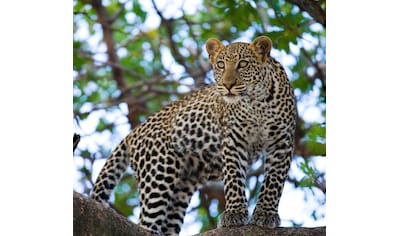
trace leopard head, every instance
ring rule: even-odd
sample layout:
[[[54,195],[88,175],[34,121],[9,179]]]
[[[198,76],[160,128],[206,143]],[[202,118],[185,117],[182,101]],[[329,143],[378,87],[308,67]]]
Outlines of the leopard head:
[[[235,101],[244,96],[258,96],[265,88],[265,80],[267,69],[266,70],[268,59],[269,59],[272,42],[269,37],[263,36],[258,37],[251,43],[236,42],[226,46],[222,44],[219,40],[212,38],[208,39],[206,43],[206,49],[209,55],[209,59],[214,69],[214,75],[218,92],[222,95],[225,100],[230,102]]]

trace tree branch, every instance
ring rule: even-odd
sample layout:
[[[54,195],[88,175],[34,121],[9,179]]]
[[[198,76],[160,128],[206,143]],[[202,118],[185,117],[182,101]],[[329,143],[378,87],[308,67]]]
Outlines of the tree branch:
[[[121,4],[121,6],[118,11],[118,12],[115,13],[114,16],[110,17],[110,19],[108,21],[110,26],[111,25],[121,16],[121,15],[125,9],[125,6],[128,1],[125,1],[125,2]]]
[[[82,195],[74,191],[73,196],[73,227],[74,235],[91,235],[114,236],[120,235],[127,236],[131,235],[142,236],[152,236],[155,235],[128,220],[126,217],[120,215],[110,207],[106,207],[97,202]]]
[[[102,4],[102,0],[92,0],[91,4],[95,10],[98,17],[98,20],[101,25],[103,33],[103,38],[107,48],[108,59],[111,65],[113,78],[117,83],[118,86],[121,91],[125,91],[129,88],[125,80],[122,69],[115,65],[119,65],[119,59],[116,52],[114,39],[113,39],[111,26],[104,7]],[[128,106],[128,114],[127,116],[132,128],[138,125],[139,123],[138,117],[136,116],[134,108],[134,98],[132,94],[128,93],[124,95]]]
[[[298,6],[301,10],[306,12],[313,17],[314,20],[323,25],[324,28],[326,28],[326,15],[325,11],[320,5],[320,1],[312,0],[286,0],[289,2],[294,5]]]
[[[295,228],[297,227],[281,227],[274,229],[270,229],[253,225],[247,225],[245,226],[233,227],[219,228],[195,235],[193,236],[217,236],[221,235],[226,236],[249,235],[254,236],[265,236],[263,235],[272,236],[289,236],[293,235],[310,236],[319,236],[326,235],[326,227],[305,228],[301,227]]]
[[[152,4],[159,17],[161,18],[161,25],[166,28],[166,32],[168,36],[168,40],[170,44],[170,48],[172,55],[176,61],[184,67],[187,73],[192,76],[195,82],[195,87],[199,88],[205,86],[205,76],[207,72],[203,70],[200,66],[198,66],[197,70],[195,66],[190,66],[185,57],[179,52],[178,47],[173,39],[174,32],[173,31],[174,23],[177,22],[173,19],[166,19],[161,12],[157,7],[154,0],[152,0]],[[184,21],[184,16],[183,19]]]
[[[73,137],[73,153],[77,147],[77,146],[80,141],[80,135],[79,135],[75,133]]]
[[[73,227],[74,235],[91,235],[114,236],[122,235],[125,236],[152,236],[156,235],[149,232],[137,225],[133,223],[123,216],[119,214],[110,207],[106,207],[101,204],[74,191],[73,196],[73,210],[74,214],[73,219]],[[326,234],[326,227],[306,228],[281,227],[274,229],[269,229],[252,225],[245,225],[247,226],[219,228],[195,235],[198,236],[217,236],[222,235],[226,236],[247,235],[259,236],[268,235],[272,236],[275,235],[286,236],[290,235],[313,236],[320,236]]]

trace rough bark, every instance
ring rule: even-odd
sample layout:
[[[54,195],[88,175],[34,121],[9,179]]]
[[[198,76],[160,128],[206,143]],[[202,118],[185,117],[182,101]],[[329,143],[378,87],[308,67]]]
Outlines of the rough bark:
[[[76,192],[73,192],[73,231],[75,236],[134,236],[132,235],[141,236],[150,236],[155,235],[146,231],[137,225],[128,220],[127,218],[117,213],[112,208],[103,206],[103,205]]]
[[[154,235],[145,230],[139,226],[133,223],[123,216],[119,214],[110,207],[106,207],[97,202],[82,195],[74,191],[73,196],[73,208],[74,212],[73,221],[73,230],[75,236],[95,236],[99,235],[104,236],[134,236],[150,236]],[[217,236],[221,235],[228,236],[250,235],[254,236],[275,235],[285,236],[286,235],[317,236],[326,235],[326,227],[306,228],[301,228],[281,227],[273,230],[256,226],[248,225],[246,226],[222,228],[212,230],[196,235],[197,236]]]
[[[304,228],[281,227],[274,229],[269,229],[262,227],[251,225],[244,226],[236,227],[220,228],[212,230],[199,234],[194,236],[221,236],[219,235],[228,236],[245,236],[249,235],[254,236],[319,236],[326,235],[326,227]]]

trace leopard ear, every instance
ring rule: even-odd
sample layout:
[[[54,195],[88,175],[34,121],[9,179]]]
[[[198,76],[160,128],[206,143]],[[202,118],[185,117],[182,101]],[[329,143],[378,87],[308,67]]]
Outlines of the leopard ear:
[[[254,51],[259,61],[260,60],[263,64],[266,60],[268,56],[269,58],[272,45],[272,42],[270,38],[266,36],[259,36],[251,43],[249,47]]]
[[[219,53],[224,47],[224,46],[219,40],[214,38],[211,38],[206,41],[206,49],[209,55],[209,58],[212,64],[214,64]]]

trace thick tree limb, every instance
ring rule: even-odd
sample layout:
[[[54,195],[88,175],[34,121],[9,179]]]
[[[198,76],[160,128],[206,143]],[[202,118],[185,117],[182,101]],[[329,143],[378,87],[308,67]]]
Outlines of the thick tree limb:
[[[123,216],[122,216],[115,212],[112,208],[103,206],[103,205],[76,192],[73,192],[73,209],[74,213],[73,222],[73,230],[75,236],[98,236],[134,236],[132,235],[141,236],[153,236],[153,235],[137,225],[133,223]]]
[[[295,235],[306,236],[319,236],[326,235],[326,227],[304,228],[285,227],[281,227],[274,229],[269,229],[257,226],[251,225],[244,226],[236,227],[220,228],[212,230],[199,234],[194,236],[221,236],[219,235],[228,236],[243,236],[247,235],[256,236],[291,236]]]
[[[110,207],[106,207],[97,202],[82,195],[74,191],[73,196],[73,209],[74,213],[73,220],[73,230],[75,236],[84,236],[88,235],[95,236],[99,235],[104,236],[134,236],[152,236],[155,235],[133,223],[123,216],[119,214]],[[279,235],[283,236],[288,235],[315,236],[325,235],[326,227],[306,228],[294,228],[290,227],[284,228],[278,228],[273,230],[251,225],[247,225],[248,226],[222,228],[211,230],[204,233],[198,234],[196,236],[217,236],[222,235],[226,236],[249,235],[258,236],[269,235]]]

